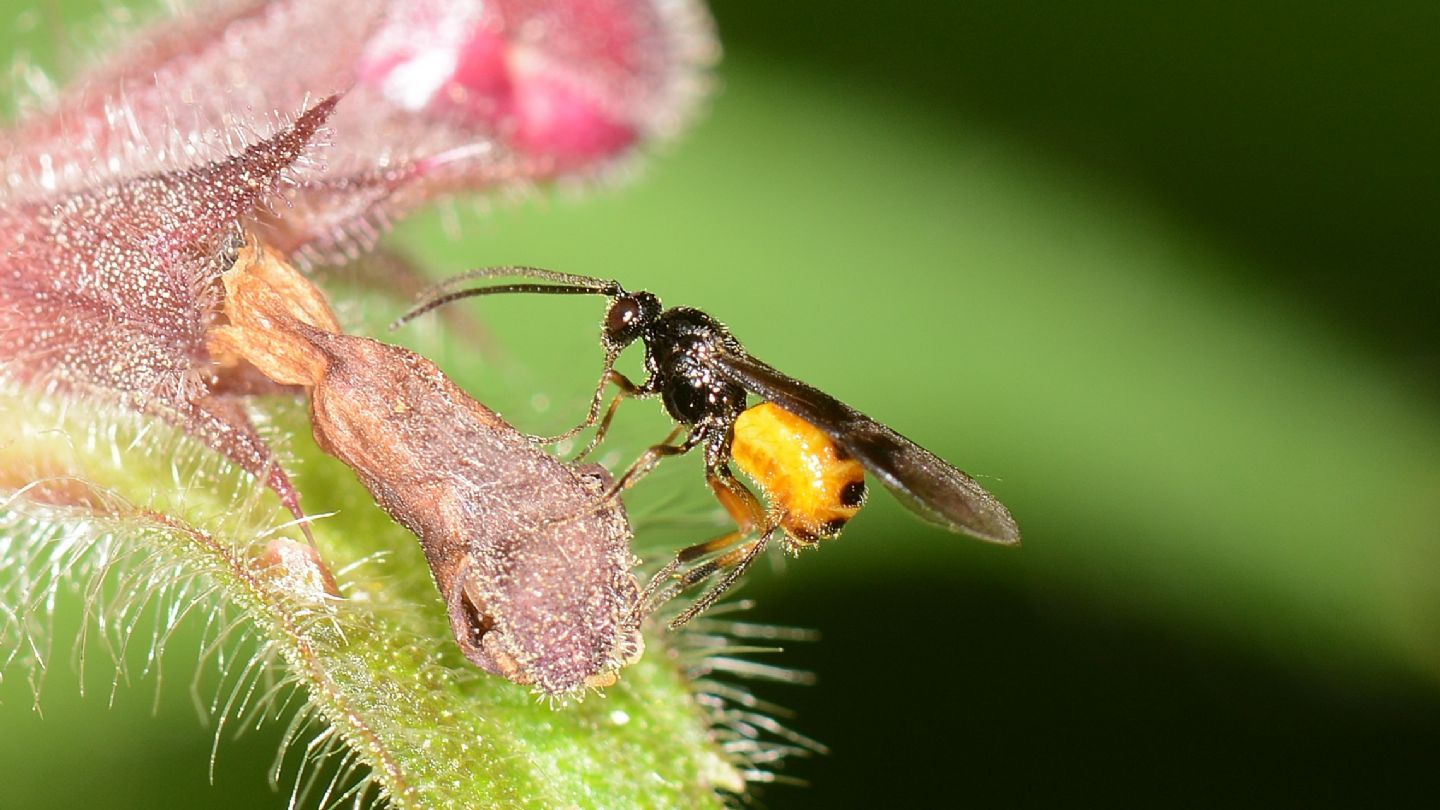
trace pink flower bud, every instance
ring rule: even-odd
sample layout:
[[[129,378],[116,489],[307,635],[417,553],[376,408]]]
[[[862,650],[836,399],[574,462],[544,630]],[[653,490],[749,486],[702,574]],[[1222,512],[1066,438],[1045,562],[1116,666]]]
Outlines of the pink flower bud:
[[[53,191],[94,182],[96,177],[170,168],[223,155],[316,98],[339,92],[345,96],[331,119],[335,145],[289,198],[294,211],[270,221],[269,242],[289,252],[307,249],[321,260],[334,261],[369,247],[390,219],[434,195],[593,174],[648,140],[670,134],[688,117],[705,85],[704,67],[716,56],[709,20],[690,0],[254,0],[246,3],[213,2],[142,33],[135,44],[77,78],[55,109],[30,119],[0,142],[13,192]]]
[[[285,254],[327,262],[366,250],[391,219],[438,193],[484,190],[593,173],[647,140],[672,132],[694,105],[714,50],[708,19],[693,0],[213,0],[138,33],[133,42],[78,76],[56,103],[0,135],[0,252],[5,280],[0,286],[0,363],[11,378],[78,391],[108,390],[132,407],[169,418],[267,483],[298,517],[299,497],[235,397],[254,381],[220,375],[204,339],[219,308],[219,279],[237,234],[248,229]],[[322,122],[328,144],[318,156]]]

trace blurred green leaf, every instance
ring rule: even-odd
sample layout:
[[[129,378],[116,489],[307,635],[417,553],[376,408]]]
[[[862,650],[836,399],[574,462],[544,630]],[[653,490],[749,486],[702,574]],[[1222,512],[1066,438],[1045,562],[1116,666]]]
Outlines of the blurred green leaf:
[[[826,565],[830,577],[901,577],[907,568],[983,564],[1000,576],[1036,576],[1298,656],[1432,670],[1437,596],[1423,572],[1431,561],[1440,477],[1440,434],[1434,408],[1397,369],[1255,280],[1256,269],[1127,190],[914,107],[875,86],[841,86],[785,65],[730,65],[716,115],[677,155],[658,162],[650,180],[618,197],[538,203],[465,223],[465,239],[446,240],[434,219],[405,225],[399,241],[438,272],[511,261],[619,278],[630,288],[651,288],[668,303],[700,306],[728,323],[753,353],[867,411],[973,473],[1012,507],[1025,532],[1025,548],[1014,554],[976,548],[906,520],[887,502],[858,517]],[[575,412],[597,368],[592,336],[599,306],[546,301],[475,305],[510,354],[533,366],[536,390]],[[449,368],[458,373],[478,362],[474,348],[456,347]],[[528,430],[549,427],[544,418],[516,416]]]
[[[1395,765],[1430,757],[1435,700],[1400,690],[1411,674],[1431,696],[1440,666],[1440,421],[1430,344],[1377,345],[1371,338],[1388,305],[1400,302],[1394,334],[1416,334],[1401,315],[1424,311],[1434,287],[1433,258],[1433,92],[1433,4],[1402,2],[1302,10],[1232,2],[1227,13],[1122,2],[1070,8],[1006,3],[933,3],[894,17],[803,2],[758,8],[718,5],[730,57],[711,120],[623,189],[578,200],[552,197],[474,215],[460,203],[458,243],[436,217],[412,222],[396,240],[437,275],[477,265],[519,262],[617,278],[725,319],[758,356],[851,402],[974,473],[1013,508],[1027,535],[1018,553],[978,547],[916,523],[878,496],[832,548],[751,577],[745,595],[819,617],[827,651],[852,671],[823,670],[800,729],[829,724],[826,742],[848,735],[815,790],[766,797],[771,807],[880,791],[892,799],[917,785],[942,785],[948,799],[989,788],[1014,801],[1018,777],[1069,798],[1118,790],[1113,780],[1066,781],[1112,769],[1154,770],[1166,790],[1237,794],[1258,781],[1292,804],[1305,789],[1323,797],[1349,779],[1360,796],[1425,781]],[[473,305],[499,349],[453,343],[438,360],[523,428],[548,433],[578,417],[598,367],[596,302],[514,300]],[[25,758],[0,756],[0,777],[16,788],[55,776],[36,761],[93,742],[119,772],[176,778],[173,767],[141,772],[137,725],[122,690],[118,721],[52,686],[42,706],[54,723],[35,723],[23,691],[6,682],[3,726],[51,742]],[[1128,716],[1133,681],[1075,690],[1071,681],[1133,673],[1156,676],[1163,718]],[[657,410],[642,403],[623,408],[613,463],[666,430]],[[1114,668],[1074,674],[1050,642],[1131,643],[1150,633],[1149,647],[1101,649]],[[706,503],[692,459],[633,493]],[[1004,613],[1020,606],[1052,633],[1008,638],[973,652],[977,626],[1003,634],[1031,627]],[[404,305],[371,297],[351,303],[348,316],[377,330]],[[646,528],[642,544],[681,543],[714,527]],[[1259,682],[1248,700],[1235,700],[1235,675]],[[1216,777],[1239,759],[1253,760],[1233,781]],[[948,613],[915,614],[961,592]],[[1090,752],[1063,747],[1076,739],[1110,744]],[[1027,692],[1000,679],[1030,672]],[[907,688],[877,692],[874,683],[894,679]],[[906,736],[877,734],[883,718]],[[958,752],[970,774],[954,780]]]

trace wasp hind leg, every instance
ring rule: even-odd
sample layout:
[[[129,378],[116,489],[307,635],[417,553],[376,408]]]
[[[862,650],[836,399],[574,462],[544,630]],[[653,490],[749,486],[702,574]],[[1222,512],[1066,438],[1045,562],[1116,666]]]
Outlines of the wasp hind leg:
[[[676,583],[682,591],[706,579],[714,573],[728,569],[719,583],[712,587],[688,607],[669,622],[669,629],[678,629],[719,600],[747,571],[764,550],[775,529],[772,527],[763,535],[745,543],[717,559],[689,571]]]
[[[737,530],[683,549],[650,580],[640,601],[641,609],[646,613],[652,612],[671,599],[720,572],[724,572],[724,578],[668,623],[671,629],[677,629],[711,606],[739,580],[764,550],[777,527],[767,516],[765,509],[756,496],[735,478],[725,463],[715,463],[707,472],[707,481],[722,505],[736,522]],[[682,571],[687,565],[723,551],[719,556]],[[740,542],[758,530],[763,529],[760,536],[745,542]]]

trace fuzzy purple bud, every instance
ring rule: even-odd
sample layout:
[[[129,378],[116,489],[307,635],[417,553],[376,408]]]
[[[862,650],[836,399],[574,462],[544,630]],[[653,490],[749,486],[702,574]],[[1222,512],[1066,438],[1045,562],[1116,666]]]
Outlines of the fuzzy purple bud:
[[[369,247],[391,219],[438,193],[482,190],[594,174],[644,141],[672,133],[686,118],[705,87],[704,68],[716,55],[709,20],[692,0],[253,0],[249,2],[211,2],[143,32],[135,45],[77,77],[56,107],[25,121],[0,144],[12,190],[23,195],[35,185],[57,189],[107,176],[164,169],[228,150],[275,114],[305,107],[309,97],[346,93],[330,122],[336,137],[326,163],[289,196],[292,209],[266,221],[267,242],[291,254],[306,249],[314,260],[337,261]]]

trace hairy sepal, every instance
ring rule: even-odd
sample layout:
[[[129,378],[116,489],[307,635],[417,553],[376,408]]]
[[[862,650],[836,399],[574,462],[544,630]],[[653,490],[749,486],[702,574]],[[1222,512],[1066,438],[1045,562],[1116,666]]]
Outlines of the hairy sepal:
[[[157,661],[168,633],[133,637],[141,613],[208,625],[206,660],[224,660],[221,691],[206,702],[224,721],[276,717],[287,724],[288,782],[309,789],[306,806],[361,794],[401,807],[628,806],[715,806],[719,789],[739,787],[744,781],[712,730],[710,717],[661,638],[606,696],[557,709],[534,699],[529,688],[476,672],[453,645],[444,609],[415,540],[375,508],[347,470],[307,443],[298,449],[311,483],[334,493],[342,512],[314,523],[325,566],[309,555],[282,509],[239,470],[164,424],[136,413],[11,388],[0,397],[0,464],[5,492],[0,519],[0,632],[19,665],[38,671],[49,660],[48,612],[57,599],[85,599],[101,634],[88,639],[85,655],[146,645]],[[310,765],[293,777],[296,761],[355,765],[354,781],[312,780]],[[302,435],[305,415],[289,405],[274,414],[278,423]],[[302,689],[299,706],[281,712],[289,683]],[[192,664],[170,661],[171,673]]]

